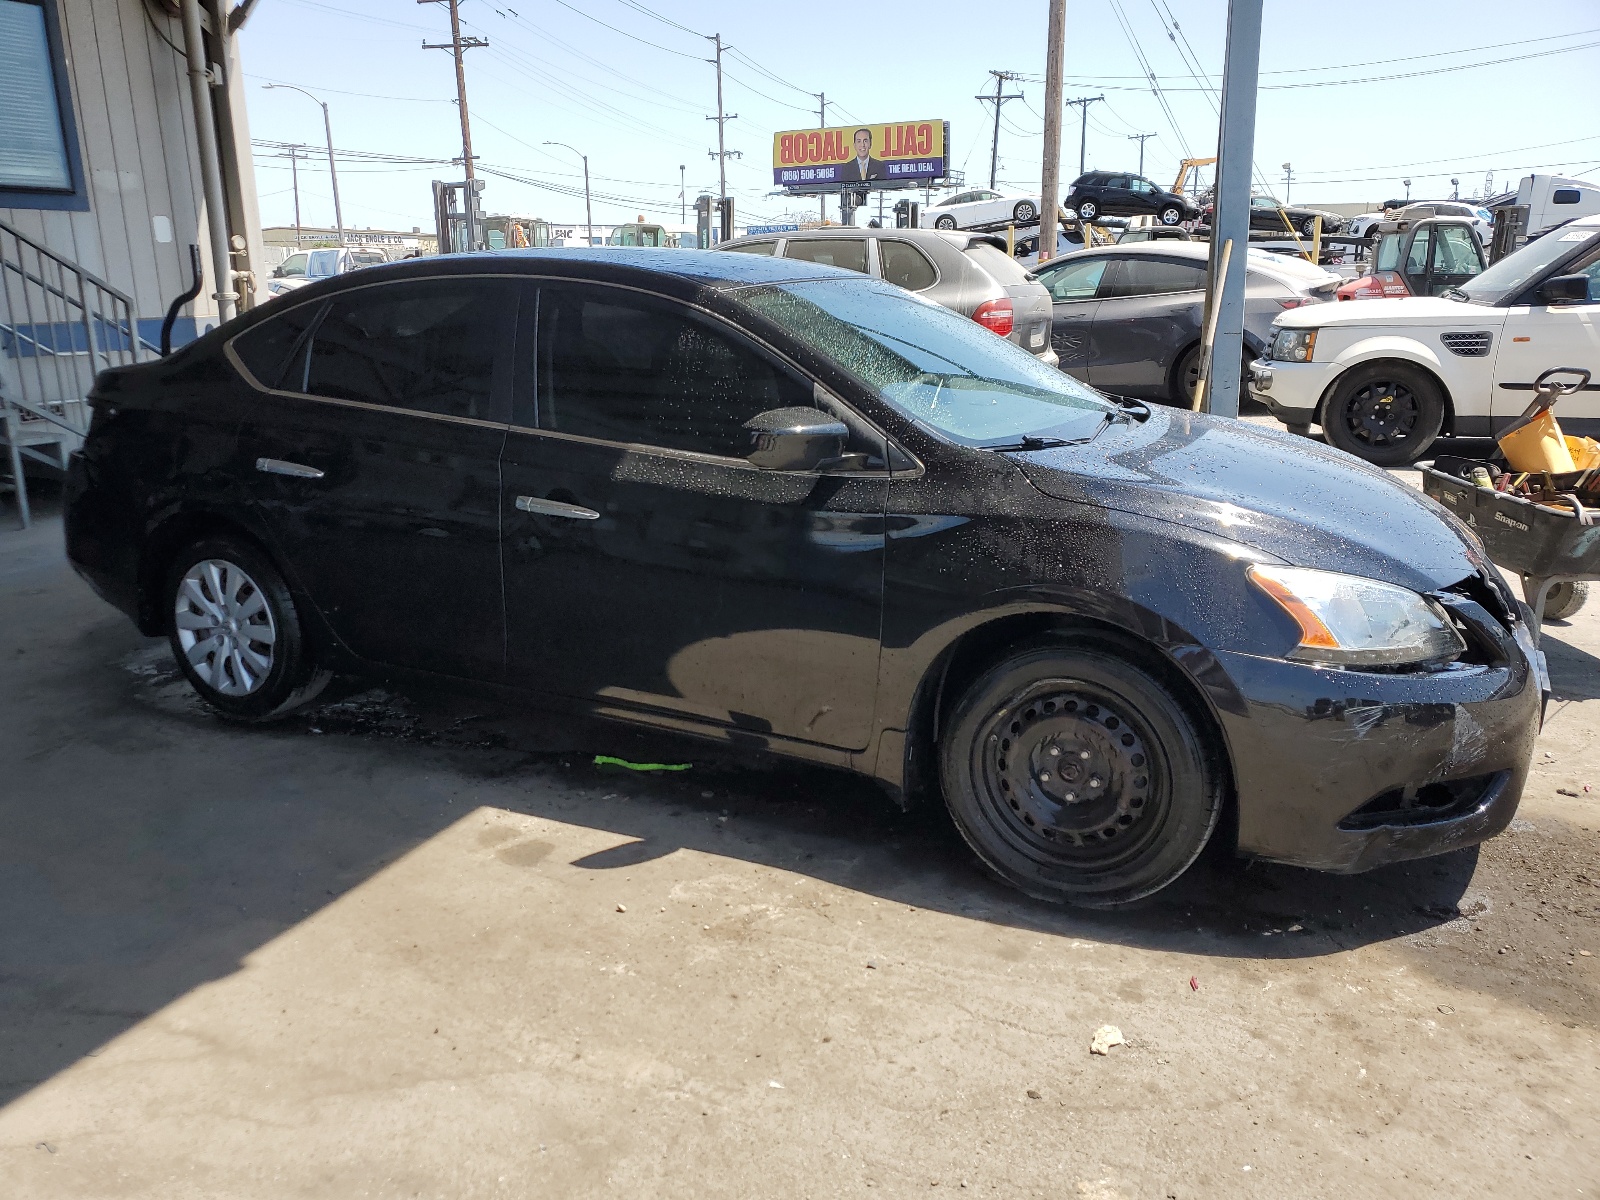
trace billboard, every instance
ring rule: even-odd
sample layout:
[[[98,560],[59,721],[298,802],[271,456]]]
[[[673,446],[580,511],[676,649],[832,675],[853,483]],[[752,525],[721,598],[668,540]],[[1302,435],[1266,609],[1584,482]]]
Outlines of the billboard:
[[[849,184],[867,182],[880,186],[915,185],[946,175],[948,124],[940,119],[857,126],[843,126],[782,132],[774,134],[773,155],[774,181],[778,186],[791,188]]]

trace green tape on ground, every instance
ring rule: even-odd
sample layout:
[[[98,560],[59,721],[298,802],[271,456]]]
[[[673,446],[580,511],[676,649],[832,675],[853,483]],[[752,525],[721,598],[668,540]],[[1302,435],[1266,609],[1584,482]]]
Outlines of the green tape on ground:
[[[593,761],[595,766],[614,766],[641,772],[674,771],[685,771],[691,768],[692,764],[686,763],[675,764],[653,763],[635,763],[617,757],[604,755],[596,755]]]

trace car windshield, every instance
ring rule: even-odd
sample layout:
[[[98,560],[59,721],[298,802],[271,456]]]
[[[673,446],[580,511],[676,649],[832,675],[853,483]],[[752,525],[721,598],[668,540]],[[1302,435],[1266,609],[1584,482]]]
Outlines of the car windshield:
[[[1017,445],[1029,438],[1078,439],[1094,435],[1117,409],[1099,394],[971,320],[876,280],[813,280],[743,288],[734,294],[739,301],[802,343],[833,360],[906,416],[961,444],[976,446]]]
[[[1592,244],[1594,238],[1600,235],[1600,228],[1557,230],[1528,244],[1489,267],[1473,279],[1446,293],[1449,297],[1487,305],[1501,304],[1522,292],[1534,280],[1556,262],[1570,254],[1581,244]]]

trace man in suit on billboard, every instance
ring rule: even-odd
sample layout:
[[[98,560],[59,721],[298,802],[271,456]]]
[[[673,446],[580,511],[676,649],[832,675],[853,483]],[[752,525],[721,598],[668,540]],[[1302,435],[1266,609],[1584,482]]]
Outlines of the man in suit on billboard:
[[[840,179],[845,182],[861,182],[883,178],[883,166],[882,161],[871,157],[873,134],[869,128],[862,128],[855,131],[853,140],[856,157],[844,163],[841,168]]]

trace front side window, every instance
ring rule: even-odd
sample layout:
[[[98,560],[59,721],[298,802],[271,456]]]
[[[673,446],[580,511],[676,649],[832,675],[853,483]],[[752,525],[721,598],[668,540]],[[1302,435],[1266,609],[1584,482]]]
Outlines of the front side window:
[[[1204,264],[1135,256],[1124,258],[1120,274],[1115,285],[1108,295],[1121,296],[1139,296],[1200,290],[1205,287],[1206,269]]]
[[[540,428],[605,441],[742,459],[750,450],[750,435],[743,425],[756,415],[771,409],[812,405],[812,391],[805,383],[708,318],[668,302],[604,288],[549,286],[540,292],[537,344],[537,408]]]
[[[1452,275],[1474,275],[1482,268],[1476,240],[1470,230],[1462,226],[1442,226],[1437,229],[1434,254],[1434,268],[1437,273]]]
[[[304,252],[289,255],[279,267],[279,271],[284,277],[297,276],[304,276],[307,272],[307,267],[310,255]]]
[[[974,322],[881,281],[811,280],[741,288],[731,294],[753,313],[779,327],[788,336],[832,360],[904,416],[959,443],[980,447],[1014,444],[1019,437],[1048,435],[1072,438],[1092,436],[1117,410],[1090,388]]]
[[[498,280],[416,280],[352,290],[333,298],[313,337],[305,390],[311,394],[433,414],[483,420],[499,420],[493,383],[498,349],[509,341],[509,318],[514,307],[510,288]]]
[[[933,265],[921,251],[911,244],[895,240],[879,240],[880,269],[884,279],[910,291],[920,291],[932,286],[937,281],[937,273]]]
[[[69,194],[74,187],[66,116],[63,112],[46,12],[40,0],[0,0],[0,190]]]
[[[1057,270],[1044,273],[1039,277],[1055,301],[1073,301],[1093,299],[1111,260],[1102,257],[1092,259],[1075,261]]]
[[[1420,275],[1425,272],[1432,243],[1430,231],[1426,228],[1419,231],[1413,239],[1407,258],[1405,273],[1412,275]]]
[[[786,245],[784,257],[842,268],[866,274],[867,270],[867,243],[865,239],[843,238],[814,238],[810,239],[790,239]]]

